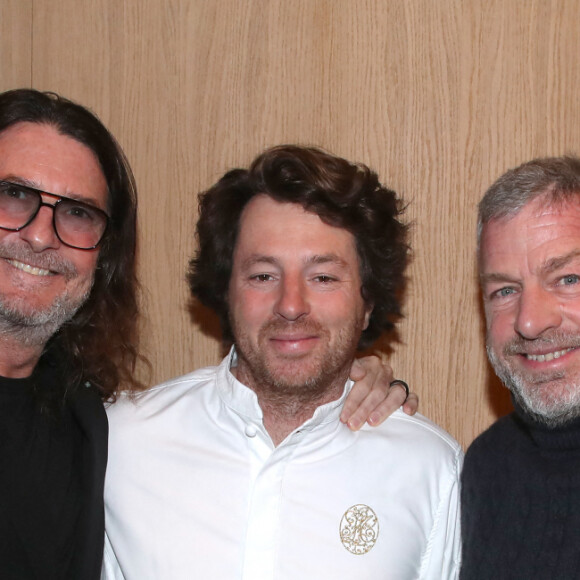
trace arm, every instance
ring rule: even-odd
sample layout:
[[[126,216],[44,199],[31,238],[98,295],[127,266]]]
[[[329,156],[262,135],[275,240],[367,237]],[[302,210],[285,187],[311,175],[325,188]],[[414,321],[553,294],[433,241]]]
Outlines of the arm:
[[[407,399],[405,389],[399,385],[389,386],[393,379],[392,369],[375,356],[368,356],[354,361],[351,371],[350,376],[355,383],[345,402],[341,416],[341,420],[353,430],[358,430],[367,420],[370,425],[376,426],[381,423],[403,404],[403,410],[411,416],[418,410],[418,398],[416,394],[410,393]]]

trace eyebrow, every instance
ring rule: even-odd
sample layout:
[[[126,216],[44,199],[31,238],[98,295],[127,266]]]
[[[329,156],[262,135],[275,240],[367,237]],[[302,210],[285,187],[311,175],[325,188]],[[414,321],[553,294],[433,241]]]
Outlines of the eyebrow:
[[[480,278],[480,283],[483,284],[494,282],[516,282],[516,279],[511,277],[506,274],[496,273],[492,273],[488,274],[481,274],[479,278]]]
[[[346,266],[347,264],[346,260],[345,260],[336,254],[332,253],[328,253],[330,254],[315,255],[307,260],[307,264],[320,264],[331,263],[336,264],[340,266]]]
[[[576,249],[562,256],[558,256],[548,260],[546,262],[542,267],[542,269],[545,273],[549,273],[553,272],[562,268],[572,261],[580,256],[580,249]]]
[[[328,254],[318,254],[308,257],[305,261],[305,265],[311,265],[332,263],[342,267],[347,265],[346,261],[334,253],[330,253]],[[243,261],[242,266],[246,268],[258,264],[266,263],[264,264],[278,265],[278,260],[273,256],[262,254],[253,254]]]
[[[69,199],[87,204],[97,208],[102,209],[95,199],[90,197],[72,192],[65,194],[67,195],[54,193],[43,188],[40,183],[15,175],[9,175],[4,177],[0,178],[1,181],[5,181],[33,189],[41,193],[45,193],[59,197]]]
[[[544,274],[550,274],[564,267],[577,258],[580,257],[580,249],[576,249],[562,256],[557,256],[548,260],[541,266],[540,271]],[[480,274],[480,283],[483,284],[493,282],[517,282],[517,280],[506,274],[498,273]]]

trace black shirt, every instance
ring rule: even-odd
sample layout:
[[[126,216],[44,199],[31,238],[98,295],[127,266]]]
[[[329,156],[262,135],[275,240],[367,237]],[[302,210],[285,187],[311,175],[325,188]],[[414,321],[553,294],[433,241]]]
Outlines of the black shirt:
[[[563,580],[580,578],[580,419],[561,428],[549,429],[533,421],[514,403],[517,412],[501,419],[474,441],[466,454],[462,478],[462,526],[463,548],[462,580],[510,579],[525,580]]]
[[[0,576],[4,580],[80,580],[98,578],[102,551],[102,484],[105,458],[98,470],[94,472],[95,454],[90,440],[102,430],[106,452],[106,417],[98,396],[81,386],[66,398],[45,396],[51,392],[62,393],[60,370],[54,362],[42,359],[31,378],[23,379],[0,378]],[[96,430],[83,417],[87,413],[95,418]],[[103,443],[103,436],[97,438]]]

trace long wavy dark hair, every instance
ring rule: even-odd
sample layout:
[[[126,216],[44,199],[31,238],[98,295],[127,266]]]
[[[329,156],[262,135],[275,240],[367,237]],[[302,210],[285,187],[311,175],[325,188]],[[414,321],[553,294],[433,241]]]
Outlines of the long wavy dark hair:
[[[401,315],[401,300],[405,282],[405,271],[409,258],[408,227],[400,218],[404,210],[403,204],[393,191],[380,184],[377,174],[363,164],[354,164],[316,148],[284,144],[267,150],[253,161],[249,169],[235,169],[228,172],[212,187],[200,195],[200,216],[197,227],[198,252],[189,262],[188,279],[191,292],[201,303],[215,311],[219,316],[224,340],[229,343],[233,338],[229,319],[228,290],[233,263],[233,253],[237,238],[240,217],[246,204],[256,195],[265,194],[277,201],[300,204],[306,211],[316,214],[327,224],[346,229],[355,237],[360,264],[362,285],[361,294],[366,303],[374,306],[369,324],[361,337],[359,348],[367,348],[383,331],[392,329],[394,320]]]
[[[89,381],[98,388],[103,399],[114,400],[116,392],[122,388],[139,390],[144,387],[133,375],[138,358],[138,284],[136,276],[136,212],[137,208],[136,187],[131,169],[121,148],[115,139],[94,114],[85,108],[54,93],[45,93],[30,89],[18,89],[0,93],[0,133],[19,123],[45,124],[52,127],[61,134],[74,139],[89,148],[98,160],[108,186],[108,212],[111,217],[106,235],[100,247],[93,288],[88,299],[71,320],[61,327],[49,342],[46,349],[57,350],[64,366],[66,381],[63,394],[77,387],[81,381]]]

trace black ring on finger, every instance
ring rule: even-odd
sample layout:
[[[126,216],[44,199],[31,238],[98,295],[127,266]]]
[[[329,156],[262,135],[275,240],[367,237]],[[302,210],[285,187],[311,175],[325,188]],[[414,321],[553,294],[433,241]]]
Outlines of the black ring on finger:
[[[409,396],[410,392],[408,384],[404,381],[399,379],[397,379],[390,382],[390,387],[392,387],[398,385],[402,387],[405,391],[406,394],[405,399],[403,402],[403,404],[406,402]]]

